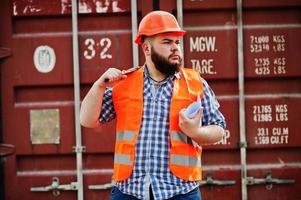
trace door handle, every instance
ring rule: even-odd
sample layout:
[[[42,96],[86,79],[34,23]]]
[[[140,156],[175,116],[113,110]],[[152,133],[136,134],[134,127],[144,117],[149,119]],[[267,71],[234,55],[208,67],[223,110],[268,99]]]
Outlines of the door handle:
[[[105,183],[107,184],[95,185],[90,185],[87,187],[91,190],[104,190],[111,189],[113,185],[113,183]]]
[[[74,190],[78,190],[78,183],[76,182],[71,182],[70,184],[66,184],[60,185],[60,182],[58,177],[53,177],[52,182],[50,185],[37,187],[31,187],[30,191],[33,192],[52,192],[53,196],[57,197],[58,196],[61,194],[61,191]]]
[[[283,179],[273,178],[271,172],[267,172],[269,173],[266,173],[265,178],[261,178],[247,177],[247,185],[252,185],[265,184],[267,189],[270,190],[272,189],[274,183],[275,184],[291,184],[295,183],[295,180],[293,179]]]
[[[203,186],[211,186],[215,185],[219,186],[232,185],[236,184],[236,181],[234,180],[219,180],[213,179],[213,175],[210,173],[209,173],[205,176],[205,180],[200,181],[200,185]]]

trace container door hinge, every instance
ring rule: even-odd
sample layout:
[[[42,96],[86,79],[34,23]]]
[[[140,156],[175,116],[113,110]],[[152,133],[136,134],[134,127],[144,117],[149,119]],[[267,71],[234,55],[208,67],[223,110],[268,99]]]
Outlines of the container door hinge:
[[[234,180],[217,180],[213,179],[213,175],[210,173],[205,176],[205,180],[200,181],[200,185],[203,186],[215,186],[213,185],[220,186],[232,185],[236,184],[236,181]]]
[[[247,177],[247,185],[252,185],[265,184],[267,190],[271,190],[274,184],[291,184],[295,183],[295,180],[293,179],[283,179],[273,178],[271,173],[270,172],[266,174],[265,178],[261,178]]]
[[[95,185],[90,185],[87,187],[91,190],[104,190],[111,189],[113,185],[113,183],[105,183],[107,184]]]
[[[71,182],[70,184],[66,184],[60,185],[60,182],[58,177],[53,177],[51,185],[38,187],[31,187],[30,191],[33,192],[52,192],[52,195],[56,197],[60,195],[61,193],[61,191],[78,190],[78,183],[76,182]]]
[[[77,153],[81,153],[86,152],[86,146],[73,146],[73,152]]]
[[[237,143],[239,148],[247,148],[248,146],[248,142],[247,141],[245,142],[240,141]]]

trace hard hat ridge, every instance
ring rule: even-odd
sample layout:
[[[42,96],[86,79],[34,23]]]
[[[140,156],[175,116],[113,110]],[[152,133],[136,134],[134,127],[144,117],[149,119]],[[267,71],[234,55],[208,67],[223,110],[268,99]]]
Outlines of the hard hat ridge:
[[[178,36],[183,36],[185,33],[185,31],[181,29],[175,17],[171,14],[165,11],[154,11],[149,13],[141,20],[141,21],[139,25],[138,32],[138,34],[135,40],[136,44],[142,44],[142,36],[150,36],[162,33],[166,33],[169,32],[174,34]]]

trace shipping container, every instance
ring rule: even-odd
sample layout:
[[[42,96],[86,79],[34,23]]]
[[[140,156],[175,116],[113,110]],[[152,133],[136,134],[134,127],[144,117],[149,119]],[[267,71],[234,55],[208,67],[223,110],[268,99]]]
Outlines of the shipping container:
[[[0,5],[0,18],[1,122],[0,147],[1,163],[1,197],[7,200],[28,199],[96,199],[109,199],[113,169],[113,161],[115,138],[115,120],[99,128],[91,129],[80,127],[78,113],[80,102],[96,79],[109,67],[124,69],[144,63],[142,52],[132,39],[136,36],[138,23],[148,12],[159,9],[171,12],[187,32],[183,40],[183,50],[185,66],[198,70],[214,90],[227,122],[227,127],[224,138],[219,143],[203,147],[202,165],[204,170],[201,187],[202,199],[229,200],[258,200],[294,200],[301,199],[301,125],[299,121],[301,110],[301,0],[295,0],[236,0],[148,0],[144,1],[126,0],[1,0]]]

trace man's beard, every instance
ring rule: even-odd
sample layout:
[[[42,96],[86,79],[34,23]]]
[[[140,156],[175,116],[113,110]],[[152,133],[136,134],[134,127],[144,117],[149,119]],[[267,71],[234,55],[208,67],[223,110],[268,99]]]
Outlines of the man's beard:
[[[179,69],[179,68],[182,64],[182,58],[179,58],[179,63],[172,63],[167,59],[169,58],[165,58],[155,51],[153,47],[151,47],[151,57],[152,61],[154,64],[156,69],[162,73],[163,74],[167,76],[175,74]]]

